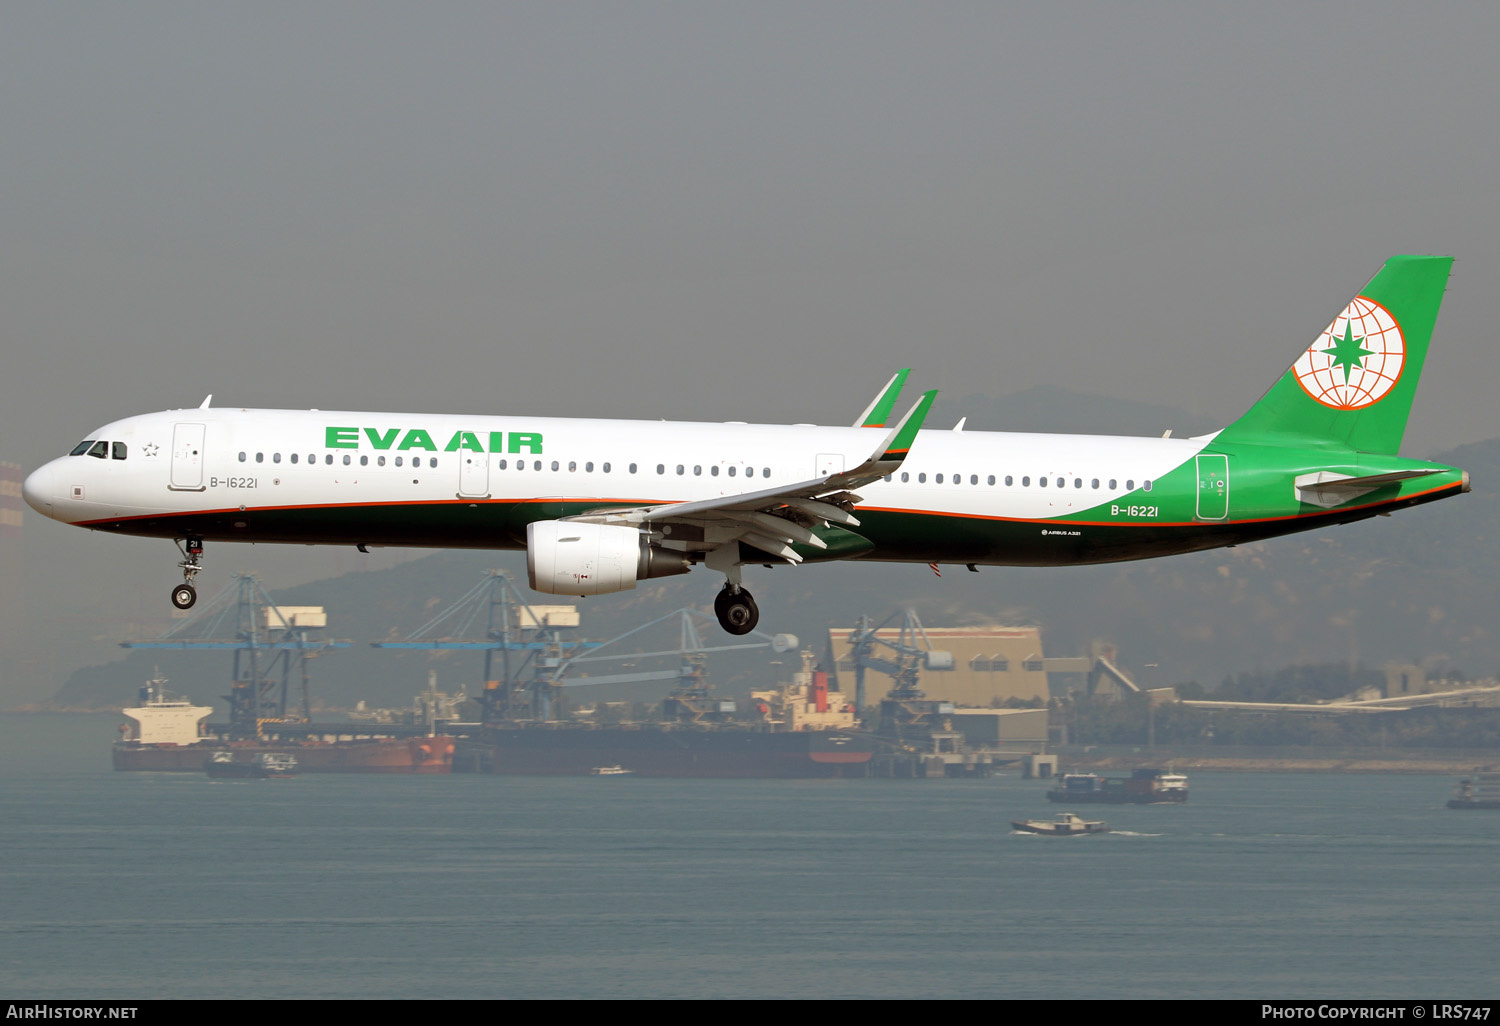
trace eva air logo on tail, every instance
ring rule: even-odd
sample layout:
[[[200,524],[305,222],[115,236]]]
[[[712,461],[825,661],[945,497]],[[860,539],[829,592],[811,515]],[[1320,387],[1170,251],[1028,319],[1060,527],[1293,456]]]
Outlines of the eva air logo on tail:
[[[1333,409],[1350,410],[1372,405],[1384,397],[1399,379],[1406,358],[1402,331],[1394,317],[1381,305],[1361,295],[1350,304],[1295,363],[1293,369],[1299,384],[1314,400]]]

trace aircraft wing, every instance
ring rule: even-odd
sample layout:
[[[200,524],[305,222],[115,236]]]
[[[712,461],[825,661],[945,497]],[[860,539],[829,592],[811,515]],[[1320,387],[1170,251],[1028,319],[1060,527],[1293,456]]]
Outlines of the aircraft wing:
[[[850,490],[892,474],[903,462],[938,392],[927,391],[864,462],[850,470],[773,488],[691,501],[627,509],[597,510],[567,519],[594,523],[682,525],[702,532],[701,541],[694,539],[694,548],[707,552],[738,540],[793,563],[803,561],[793,547],[795,543],[823,549],[828,545],[814,530],[820,527],[859,527],[859,520],[850,512],[860,498]]]

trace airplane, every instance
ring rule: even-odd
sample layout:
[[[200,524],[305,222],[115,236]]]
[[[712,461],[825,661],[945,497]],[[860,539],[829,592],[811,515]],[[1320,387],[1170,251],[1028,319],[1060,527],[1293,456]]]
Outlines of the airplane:
[[[1394,256],[1248,412],[1218,432],[1190,438],[1008,433],[921,429],[937,392],[927,390],[895,424],[888,424],[909,371],[896,373],[850,427],[243,409],[210,406],[133,416],[106,425],[26,478],[22,494],[33,509],[53,519],[97,531],[171,538],[183,555],[173,605],[190,608],[206,541],[526,549],[530,587],[547,594],[589,596],[634,589],[639,581],[681,574],[697,563],[726,576],[714,608],[723,629],[738,636],[755,628],[760,613],[743,580],[743,567],[852,559],[933,564],[1054,566],[1132,560],[1233,545],[1371,517],[1469,491],[1467,471],[1397,455],[1451,267],[1450,256]]]

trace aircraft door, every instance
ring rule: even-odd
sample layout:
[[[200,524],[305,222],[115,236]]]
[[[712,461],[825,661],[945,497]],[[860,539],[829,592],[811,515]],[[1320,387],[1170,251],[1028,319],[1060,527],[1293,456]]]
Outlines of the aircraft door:
[[[1221,454],[1201,454],[1196,457],[1196,465],[1198,485],[1197,492],[1197,518],[1201,520],[1222,520],[1226,518],[1228,507],[1228,456]]]
[[[204,491],[203,479],[204,445],[206,429],[204,424],[181,423],[174,425],[169,489]]]
[[[460,474],[459,493],[460,497],[487,497],[489,493],[488,481],[489,473],[489,454],[467,450],[460,450]]]

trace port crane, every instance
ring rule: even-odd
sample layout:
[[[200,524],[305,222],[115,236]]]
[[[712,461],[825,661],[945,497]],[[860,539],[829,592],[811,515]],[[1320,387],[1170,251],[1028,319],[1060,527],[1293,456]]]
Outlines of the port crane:
[[[280,606],[253,573],[236,573],[225,587],[200,607],[199,611],[156,638],[122,642],[123,648],[180,651],[233,651],[231,694],[225,697],[230,707],[229,737],[262,739],[269,733],[299,733],[311,726],[309,661],[330,650],[351,648],[351,642],[323,639],[314,634],[327,626],[322,607]],[[300,678],[300,700],[295,711],[291,708],[291,684],[294,674]]]

